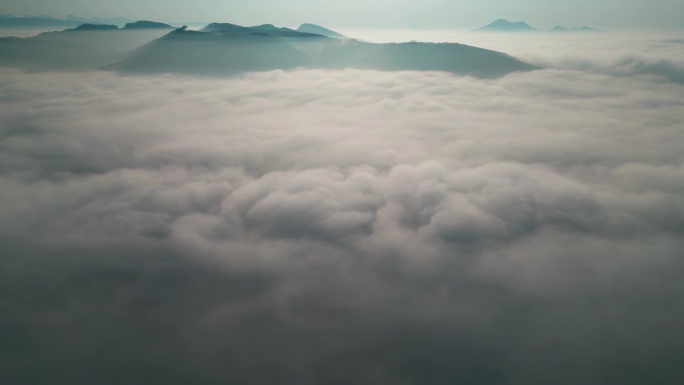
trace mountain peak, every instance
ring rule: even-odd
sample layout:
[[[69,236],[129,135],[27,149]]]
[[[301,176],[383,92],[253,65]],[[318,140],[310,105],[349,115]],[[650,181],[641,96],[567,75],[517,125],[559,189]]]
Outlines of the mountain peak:
[[[263,25],[259,25],[251,27],[251,28],[258,29],[281,29],[277,27],[276,27],[272,24],[261,24]]]
[[[74,31],[92,31],[113,30],[118,30],[118,26],[114,25],[98,24],[82,24],[77,27],[71,30]]]
[[[297,31],[305,33],[315,34],[338,39],[348,39],[348,37],[331,30],[318,25],[313,24],[309,23],[305,23],[300,25],[297,29]]]
[[[202,32],[216,33],[239,32],[249,31],[249,28],[244,27],[237,25],[229,23],[219,23],[215,22],[211,23],[200,30]]]
[[[145,20],[142,20],[130,23],[127,23],[123,29],[173,29],[174,27],[164,23],[157,22]]]
[[[272,24],[263,24],[261,25],[260,25],[249,27],[250,29],[262,31],[269,31],[278,32],[276,31],[285,32],[295,32],[295,31],[289,28],[283,27],[277,27]]]
[[[576,27],[566,27],[558,25],[556,25],[549,31],[554,32],[596,32],[594,33],[600,32],[604,32],[606,31],[586,26]]]
[[[511,22],[505,19],[497,19],[489,24],[476,30],[476,31],[487,32],[524,32],[535,31],[538,30],[530,26],[526,23],[522,21],[515,22]]]

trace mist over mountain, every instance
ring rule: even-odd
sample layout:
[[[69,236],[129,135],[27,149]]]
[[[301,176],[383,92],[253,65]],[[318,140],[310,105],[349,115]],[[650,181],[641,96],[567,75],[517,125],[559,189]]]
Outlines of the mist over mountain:
[[[84,23],[84,20],[68,20],[45,17],[15,17],[11,15],[6,15],[7,17],[0,18],[0,28],[60,28],[76,27]]]
[[[681,385],[684,373],[679,356],[684,339],[679,321],[684,319],[684,210],[684,76],[684,54],[679,36],[620,35],[514,36],[484,35],[474,35],[481,43],[544,59],[547,68],[486,79],[432,71],[385,71],[362,69],[309,69],[251,72],[227,78],[153,73],[129,75],[109,71],[39,72],[0,68],[0,315],[0,382],[4,385],[141,384],[160,385],[347,384],[370,385],[518,384],[539,385]],[[112,40],[150,30],[54,32],[51,39]],[[326,38],[284,38],[247,30],[249,39],[275,39],[295,47],[302,42],[345,42]],[[180,40],[207,35],[179,30]]]
[[[511,22],[505,19],[498,19],[487,25],[477,29],[473,32],[493,32],[506,33],[529,32],[604,32],[606,31],[585,26],[577,27],[565,27],[558,25],[555,26],[548,31],[532,27],[523,21]]]
[[[33,71],[48,71],[52,70],[71,71],[94,70],[106,65],[122,60],[131,51],[167,33],[168,29],[119,29],[115,26],[107,26],[83,24],[74,28],[61,31],[42,33],[36,36],[23,38],[9,37],[0,37],[0,65],[4,66],[21,68]]]
[[[100,24],[83,24],[73,29],[70,30],[73,31],[93,31],[114,30],[119,30],[118,26],[114,25]]]
[[[380,21],[373,31],[345,29],[348,39],[324,27],[299,23],[317,17],[293,12],[296,2],[266,4],[252,1],[241,4],[298,19],[282,27],[279,19],[255,18],[244,24],[216,23],[177,28],[151,20],[122,24],[91,21],[26,38],[0,38],[0,385],[684,385],[684,130],[684,36],[680,33],[469,32],[436,30],[382,31],[383,18],[421,22],[430,8],[417,0],[409,13],[404,2],[366,2],[382,12],[354,15]],[[237,1],[217,2],[226,12],[207,7],[208,2],[184,3],[232,20],[245,20]],[[440,1],[436,10],[492,6]],[[350,4],[331,3],[323,17],[338,17]],[[156,2],[150,12],[174,12],[178,2]],[[142,0],[107,3],[108,7],[141,9]],[[103,5],[90,1],[79,13]],[[310,10],[321,2],[301,1]]]
[[[291,29],[286,27],[277,27],[271,24],[265,24],[249,27],[252,31],[261,31],[266,33],[272,36],[278,37],[293,38],[319,38],[326,35],[312,33],[308,33],[296,30]]]
[[[160,38],[137,49],[124,60],[105,68],[121,71],[149,73],[168,72],[213,75],[230,75],[250,71],[263,71],[275,69],[292,69],[312,64],[310,58],[285,41],[259,29],[245,28],[229,25],[213,25],[208,29],[221,32],[194,31],[183,28],[177,29]],[[276,35],[289,34],[289,31],[273,31]]]
[[[530,26],[526,23],[522,21],[515,22],[511,22],[507,20],[503,19],[497,19],[489,24],[480,28],[479,28],[474,31],[481,32],[529,32],[538,31],[537,29]]]
[[[306,23],[300,25],[297,29],[297,31],[302,32],[316,34],[333,38],[343,39],[347,39],[348,37],[336,32],[320,26],[314,24]]]
[[[173,29],[175,28],[165,23],[149,21],[146,20],[136,21],[137,22],[126,23],[124,29]]]
[[[510,72],[532,70],[536,68],[502,53],[456,44],[405,43],[399,44],[373,44],[351,39],[345,40],[278,27],[268,24],[251,27],[243,27],[232,24],[212,23],[198,32],[181,28],[137,50],[124,60],[106,68],[124,71],[197,73],[204,74],[227,74],[249,70],[287,69],[296,67],[319,68],[349,68],[391,70],[434,70],[486,77],[500,76]]]
[[[69,15],[64,19],[46,16],[30,16],[16,17],[10,14],[6,14],[0,17],[0,28],[53,28],[76,27],[83,24],[88,24],[99,25],[103,24],[114,25],[121,27],[128,23],[132,21],[126,17],[106,18],[95,17],[89,18],[81,17],[73,15]]]
[[[585,26],[577,27],[566,27],[558,25],[557,25],[550,29],[550,32],[568,32],[573,33],[571,32],[586,33],[605,33],[606,31],[599,29],[594,28]]]
[[[68,15],[64,20],[83,23],[102,24],[112,24],[121,27],[128,23],[133,22],[128,18],[124,17],[106,18],[97,17],[87,18],[74,15]]]
[[[254,31],[249,28],[229,23],[215,23],[217,22],[209,24],[205,27],[199,30],[200,32],[213,33],[251,33]]]
[[[121,31],[114,25],[84,24],[74,29],[61,32],[45,33],[35,37],[21,39],[9,38],[0,39],[0,64],[36,69],[80,70],[101,68],[126,72],[199,74],[206,75],[233,75],[251,71],[284,70],[298,68],[319,68],[338,69],[351,68],[395,71],[408,70],[430,70],[482,77],[495,77],[518,71],[529,71],[538,68],[502,53],[455,43],[443,44],[421,43],[377,44],[345,38],[340,34],[325,28],[310,24],[302,25],[298,30],[266,24],[248,27],[227,23],[212,23],[199,30],[191,30],[185,27],[172,30],[168,24],[148,21],[129,22]]]

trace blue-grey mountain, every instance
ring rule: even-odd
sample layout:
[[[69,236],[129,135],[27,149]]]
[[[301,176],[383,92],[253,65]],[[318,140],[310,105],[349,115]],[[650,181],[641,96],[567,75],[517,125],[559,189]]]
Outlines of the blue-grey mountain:
[[[11,15],[5,15],[5,17],[0,18],[0,28],[71,28],[76,27],[84,23],[83,21],[66,20],[48,17],[37,17],[33,16],[27,17],[14,17]]]
[[[498,19],[485,26],[484,26],[473,31],[476,32],[485,32],[508,33],[533,32],[585,32],[602,33],[606,31],[586,26],[576,27],[566,27],[557,25],[549,30],[544,30],[532,27],[523,21],[511,22],[505,19]]]
[[[29,38],[0,38],[0,65],[18,67],[34,70],[73,70],[106,69],[127,72],[200,74],[205,75],[232,75],[250,71],[303,68],[339,69],[350,68],[395,71],[407,70],[426,71],[443,71],[480,77],[497,77],[512,72],[533,70],[535,67],[502,53],[460,44],[405,43],[395,44],[377,44],[340,38],[341,34],[319,26],[306,23],[296,30],[267,24],[248,27],[227,23],[212,23],[199,30],[191,30],[185,27],[169,30],[169,24],[147,21],[139,21],[118,29],[117,25],[86,24],[60,32],[45,33]]]
[[[314,24],[306,23],[300,25],[296,30],[300,32],[316,34],[332,38],[343,39],[347,39],[348,37],[336,32],[326,28]]]
[[[537,31],[537,29],[530,26],[526,23],[522,21],[515,22],[511,22],[507,20],[503,19],[498,19],[487,25],[483,27],[476,29],[477,32],[530,32]]]
[[[102,24],[83,24],[71,30],[76,31],[93,31],[114,30],[119,30],[118,26],[114,25]]]
[[[105,25],[83,24],[74,28],[56,32],[45,32],[33,37],[22,38],[10,37],[0,38],[0,66],[16,67],[34,71],[47,71],[51,70],[68,71],[93,70],[121,60],[134,49],[167,33],[168,29],[119,29],[114,25]]]
[[[604,33],[607,31],[586,26],[576,27],[566,27],[558,25],[557,25],[550,29],[551,32],[579,32],[600,33]]]
[[[123,71],[146,72],[173,72],[223,75],[246,71],[293,68],[297,67],[337,69],[349,68],[397,71],[401,70],[434,71],[445,71],[459,74],[486,77],[501,76],[511,72],[532,70],[537,68],[502,53],[459,44],[406,43],[394,44],[374,44],[351,39],[343,40],[322,35],[277,27],[270,24],[248,27],[224,23],[213,23],[199,31],[192,31],[185,28],[178,29],[138,49],[127,58],[107,68]]]
[[[175,28],[168,24],[152,21],[142,20],[137,22],[126,23],[124,29],[173,29]]]

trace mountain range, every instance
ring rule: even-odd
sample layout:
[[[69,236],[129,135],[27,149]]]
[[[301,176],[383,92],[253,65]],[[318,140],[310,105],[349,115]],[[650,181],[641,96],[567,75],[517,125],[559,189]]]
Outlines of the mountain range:
[[[498,19],[483,27],[477,29],[473,32],[497,32],[501,33],[520,32],[606,32],[601,30],[585,26],[579,27],[565,27],[557,25],[549,30],[548,31],[535,28],[522,21],[515,22],[511,22],[505,19]]]
[[[328,29],[314,24],[305,23],[298,27],[297,31],[301,32],[321,35],[333,38],[343,39],[347,39],[347,37],[334,31]]]
[[[332,30],[312,24],[303,24],[297,29],[279,27],[269,24],[247,27],[226,23],[212,23],[199,30],[191,30],[185,27],[175,29],[167,24],[145,21],[127,24],[121,30],[115,25],[86,24],[59,32],[44,33],[30,38],[0,38],[0,65],[20,67],[32,70],[71,70],[100,69],[144,73],[176,73],[210,75],[232,75],[250,71],[302,68],[342,69],[351,68],[395,71],[406,70],[433,70],[480,77],[495,77],[518,71],[529,71],[537,68],[503,53],[455,43],[404,43],[376,44],[348,38]]]
[[[605,33],[606,31],[590,27],[585,26],[577,27],[566,27],[558,25],[556,25],[549,31],[554,32],[586,32],[601,33]]]
[[[0,28],[54,28],[77,27],[83,24],[92,24],[96,25],[103,24],[122,26],[132,21],[126,17],[106,18],[97,18],[99,17],[87,18],[71,15],[63,19],[56,18],[42,15],[34,16],[30,16],[16,17],[10,14],[4,14],[0,16]]]

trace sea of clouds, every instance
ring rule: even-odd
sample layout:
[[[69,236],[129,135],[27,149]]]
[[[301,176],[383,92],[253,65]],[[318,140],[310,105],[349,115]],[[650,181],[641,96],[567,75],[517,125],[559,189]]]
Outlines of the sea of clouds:
[[[684,378],[684,279],[684,47],[679,39],[610,37],[564,39],[565,49],[547,50],[548,41],[511,44],[513,54],[548,69],[485,80],[434,72],[321,71],[317,70],[276,71],[219,79],[168,75],[126,76],[108,72],[74,73],[27,73],[0,68],[0,378],[5,384],[228,384],[607,384],[679,384]]]

